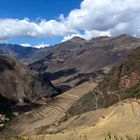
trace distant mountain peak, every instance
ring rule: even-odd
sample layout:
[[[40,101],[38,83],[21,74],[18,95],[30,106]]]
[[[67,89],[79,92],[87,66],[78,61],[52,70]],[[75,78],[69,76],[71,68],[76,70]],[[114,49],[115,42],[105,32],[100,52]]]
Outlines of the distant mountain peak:
[[[137,38],[128,34],[123,34],[116,37],[113,37],[112,39],[117,41],[118,42],[123,42],[121,41],[126,42],[132,43],[139,40],[139,38]]]
[[[72,38],[68,41],[76,42],[80,42],[78,43],[83,42],[87,41],[83,38],[76,36]]]
[[[134,37],[128,34],[123,34],[118,36],[119,37]]]
[[[20,45],[16,44],[0,44],[0,54],[7,54],[13,56],[14,56],[18,59],[21,59],[26,58],[33,54],[36,50],[39,50],[36,48],[28,47],[24,47]]]
[[[111,39],[111,37],[107,36],[98,36],[100,37],[93,38],[90,40],[89,41],[91,42],[104,41]]]

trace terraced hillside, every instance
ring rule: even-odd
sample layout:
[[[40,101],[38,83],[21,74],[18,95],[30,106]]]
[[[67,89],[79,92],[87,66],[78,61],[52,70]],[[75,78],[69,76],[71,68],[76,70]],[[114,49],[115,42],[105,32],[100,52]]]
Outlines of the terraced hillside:
[[[104,64],[104,62],[109,60],[112,58],[115,65],[118,61],[118,57],[121,53],[120,61],[123,57],[124,59],[128,53],[128,52],[133,51],[124,62],[119,65],[114,67],[109,74],[105,77],[101,83],[97,86],[98,82],[97,83],[91,82],[84,82],[87,80],[78,77],[84,77],[81,73],[76,78],[77,83],[75,87],[60,95],[51,99],[47,104],[31,111],[22,114],[17,117],[3,127],[1,134],[12,135],[29,135],[40,134],[44,133],[48,135],[43,135],[47,140],[51,138],[51,139],[55,140],[64,139],[73,139],[71,140],[86,139],[93,140],[93,138],[98,140],[102,139],[105,135],[110,132],[115,134],[117,129],[117,135],[124,135],[128,133],[133,135],[138,134],[140,126],[139,121],[140,102],[138,99],[140,96],[140,72],[139,74],[140,66],[140,55],[139,40],[132,38],[129,36],[124,35],[114,39],[110,38],[106,38],[107,40],[111,40],[112,44],[115,40],[115,45],[111,46],[107,43],[105,48],[102,54],[105,56],[100,59],[99,56],[96,60],[96,63]],[[103,69],[98,70],[93,73],[88,73],[91,69],[90,68],[92,61],[88,64],[88,57],[83,56],[84,60],[86,58],[86,64],[90,67],[88,71],[84,64],[81,66],[85,77],[91,78],[93,77],[99,76],[99,78],[95,80],[100,80],[101,75],[105,74]],[[73,77],[70,78],[71,74],[74,76],[76,71],[77,70],[70,65],[71,69],[66,70],[56,73],[55,74],[56,78],[59,78],[60,82],[67,83],[64,79],[69,77],[71,82],[76,79]],[[45,59],[41,60],[38,64],[42,66],[42,62],[46,64],[47,60],[52,59],[54,67],[56,60],[52,53]],[[39,72],[43,72],[43,77],[46,77],[46,73],[47,65]],[[93,46],[89,44],[89,48],[87,50],[90,48],[102,49],[103,46]],[[117,43],[116,40],[121,43],[120,47],[116,46]],[[80,58],[81,63],[76,62],[76,66],[81,65],[82,61]],[[110,57],[106,60],[106,56],[109,56],[108,54],[113,57]],[[93,38],[93,42],[99,45]],[[106,51],[110,48],[111,47],[111,51]],[[132,51],[135,47],[139,47],[138,48]],[[130,98],[128,100],[122,101],[122,100]],[[37,136],[38,139],[43,136]],[[131,133],[132,128],[135,130]],[[83,48],[83,46],[79,46],[77,47]],[[64,52],[67,54],[69,52]],[[129,41],[130,47],[128,44]],[[67,63],[68,65],[71,63]],[[36,67],[36,63],[34,66]],[[63,76],[63,72],[65,73]],[[114,104],[118,102],[118,104]],[[88,54],[85,55],[89,56]]]
[[[5,127],[2,132],[3,135],[4,131],[6,134],[10,134],[19,135],[17,134],[24,135],[37,133],[43,130],[42,129],[42,128],[46,128],[48,131],[52,129],[54,125],[58,125],[60,120],[65,117],[67,116],[67,112],[71,107],[71,106],[79,100],[80,100],[81,97],[89,93],[89,91],[95,87],[96,85],[96,83],[85,83],[78,86],[60,95],[55,98],[49,103],[46,105],[39,108],[23,114],[19,116],[12,121],[8,124]]]
[[[140,102],[139,97],[140,99],[140,72],[139,74],[140,66],[140,48],[136,48],[128,57],[124,62],[117,66],[112,69],[111,73],[106,76],[96,89],[92,90],[94,97],[92,100],[95,100],[97,110],[92,111],[85,114],[79,115],[74,116],[63,122],[58,126],[56,126],[51,133],[58,133],[55,135],[46,135],[45,139],[49,138],[54,140],[65,139],[70,139],[79,140],[77,139],[99,140],[104,138],[106,134],[110,132],[116,135],[131,135],[135,136],[140,134],[139,130],[140,128]],[[73,106],[72,110],[75,110],[75,106]],[[117,102],[119,104],[111,105]]]
[[[107,108],[104,109],[100,109],[83,114],[80,116],[76,116],[67,121],[63,123],[59,126],[59,132],[61,129],[61,132],[54,134],[41,135],[32,137],[30,138],[35,138],[36,140],[40,140],[42,139],[47,140],[51,139],[52,140],[69,140],[67,139],[74,140],[104,140],[105,136],[109,133],[111,133],[115,135],[122,136],[122,137],[127,135],[134,136],[139,135],[140,125],[140,100],[134,100],[130,99],[132,100],[126,100],[124,101],[120,104],[116,104]]]

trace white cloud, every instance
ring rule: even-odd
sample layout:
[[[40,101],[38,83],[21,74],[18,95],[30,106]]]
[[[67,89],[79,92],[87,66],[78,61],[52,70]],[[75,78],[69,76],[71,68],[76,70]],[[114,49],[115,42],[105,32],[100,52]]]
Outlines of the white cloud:
[[[45,44],[43,43],[32,46],[31,44],[27,43],[22,43],[24,44],[19,44],[24,47],[29,47],[42,48],[49,47],[51,45]]]
[[[16,38],[23,37],[27,38],[46,37],[55,37],[59,36],[64,37],[63,41],[76,35],[82,37],[86,39],[90,39],[93,37],[103,35],[118,35],[124,33],[128,33],[132,35],[137,35],[135,36],[140,37],[140,14],[139,10],[140,8],[140,4],[139,0],[83,0],[81,3],[80,7],[81,8],[72,10],[66,18],[62,13],[59,17],[59,20],[51,20],[47,21],[41,19],[39,23],[37,19],[37,22],[31,21],[27,18],[23,19],[24,20],[14,19],[0,19],[0,40],[5,40],[11,38]],[[81,30],[85,34],[80,34]]]
[[[19,20],[17,19],[0,19],[0,40],[5,40],[10,38],[25,37],[29,38],[42,37],[50,37],[63,36],[69,34],[78,32],[74,29],[71,29],[64,25],[64,23],[60,22],[58,22],[54,20],[47,21],[43,20],[38,23],[33,22],[28,19]]]
[[[83,35],[79,33],[80,34],[74,34],[65,36],[61,42],[64,42],[72,38],[77,36],[83,38],[85,37]]]
[[[25,43],[19,45],[22,45],[20,46],[27,47],[31,47],[31,44]]]
[[[51,46],[50,45],[42,43],[42,44],[35,45],[34,47],[37,48],[43,48]]]
[[[139,0],[85,0],[81,3],[81,7],[82,8],[71,11],[68,17],[67,18],[67,24],[71,27],[78,30],[84,30],[84,32],[85,32],[83,36],[85,39],[89,39],[95,36],[104,35],[118,35],[123,33],[127,33],[132,35],[135,34],[140,37],[140,31],[138,30],[140,27],[140,11],[139,13],[140,5]]]
[[[111,36],[109,31],[99,31],[93,30],[91,31],[85,31],[84,34],[79,34],[81,33],[77,34],[74,34],[65,36],[62,41],[63,42],[64,42],[72,38],[77,36],[83,38],[87,40],[89,40],[94,37],[101,36]]]
[[[84,29],[85,30],[94,30],[105,31],[109,29],[113,28],[120,23],[124,23],[132,21],[134,19],[140,15],[139,12],[138,13],[140,7],[139,0],[100,0],[102,1],[96,0],[85,0],[81,3],[81,7],[80,9],[71,11],[70,13],[67,21],[70,26],[74,28]]]

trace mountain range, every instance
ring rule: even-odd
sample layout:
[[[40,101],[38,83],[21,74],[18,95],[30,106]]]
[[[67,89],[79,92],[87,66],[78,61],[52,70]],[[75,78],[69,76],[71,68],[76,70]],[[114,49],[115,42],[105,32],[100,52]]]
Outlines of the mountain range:
[[[32,55],[24,62],[32,62],[27,65],[32,69],[38,71],[48,76],[48,79],[57,87],[61,88],[62,90],[66,90],[76,86],[86,81],[89,81],[98,77],[101,77],[107,73],[111,68],[113,66],[123,61],[130,52],[134,49],[138,47],[140,43],[140,39],[132,37],[133,36],[127,35],[122,35],[114,38],[105,36],[103,37],[94,38],[88,41],[85,40],[81,38],[77,37],[72,38],[72,39],[58,45],[43,49],[38,50]]]
[[[0,113],[8,115],[9,109],[14,108],[14,111],[9,113],[14,113],[21,112],[13,118],[1,128],[0,134],[11,135],[21,135],[46,134],[46,138],[59,139],[67,139],[71,135],[77,133],[76,139],[79,140],[81,136],[81,133],[86,132],[88,138],[92,140],[93,137],[98,140],[98,138],[102,139],[105,133],[110,131],[113,132],[117,129],[120,134],[126,130],[132,129],[131,126],[136,129],[132,134],[139,131],[139,116],[140,80],[140,39],[125,34],[115,37],[111,37],[105,36],[94,38],[88,41],[79,37],[75,37],[63,43],[48,47],[39,49],[24,47],[18,45],[4,44],[0,44]],[[128,115],[130,119],[126,119]],[[58,137],[55,136],[56,132]]]
[[[88,41],[83,39],[79,37],[75,37],[67,41],[57,45],[44,48],[40,49],[36,49],[31,47],[23,47],[19,45],[15,45],[3,44],[0,45],[0,54],[8,54],[15,57],[19,60],[25,64],[31,69],[38,71],[48,78],[54,85],[64,91],[76,86],[86,81],[97,78],[97,77],[101,77],[107,73],[111,68],[113,66],[119,63],[134,49],[138,47],[140,43],[140,39],[131,36],[123,33],[123,35],[115,37],[111,37],[105,36],[94,38]]]

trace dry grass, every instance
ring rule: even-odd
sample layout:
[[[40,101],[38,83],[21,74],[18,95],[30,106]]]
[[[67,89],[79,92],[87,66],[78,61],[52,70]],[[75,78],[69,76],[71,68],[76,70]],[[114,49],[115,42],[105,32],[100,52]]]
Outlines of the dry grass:
[[[105,140],[140,140],[140,136],[138,135],[134,136],[136,137],[132,136],[127,136],[129,135],[124,136],[120,136],[114,135],[110,133],[108,133],[106,137],[105,135]]]
[[[0,140],[51,140],[51,137],[48,136],[47,138],[45,135],[43,135],[39,137],[38,136],[34,136],[31,138],[27,138],[19,136],[15,137],[10,137],[6,136],[0,137]],[[107,140],[140,140],[140,136],[138,135],[134,136],[136,137],[132,136],[124,135],[126,136],[120,136],[114,135],[110,133],[109,133],[105,136],[106,137],[102,139]],[[76,133],[71,135],[70,135],[64,138],[64,139],[62,138],[61,140],[89,140],[87,135],[85,134],[87,133],[84,133],[80,135],[76,135]]]

